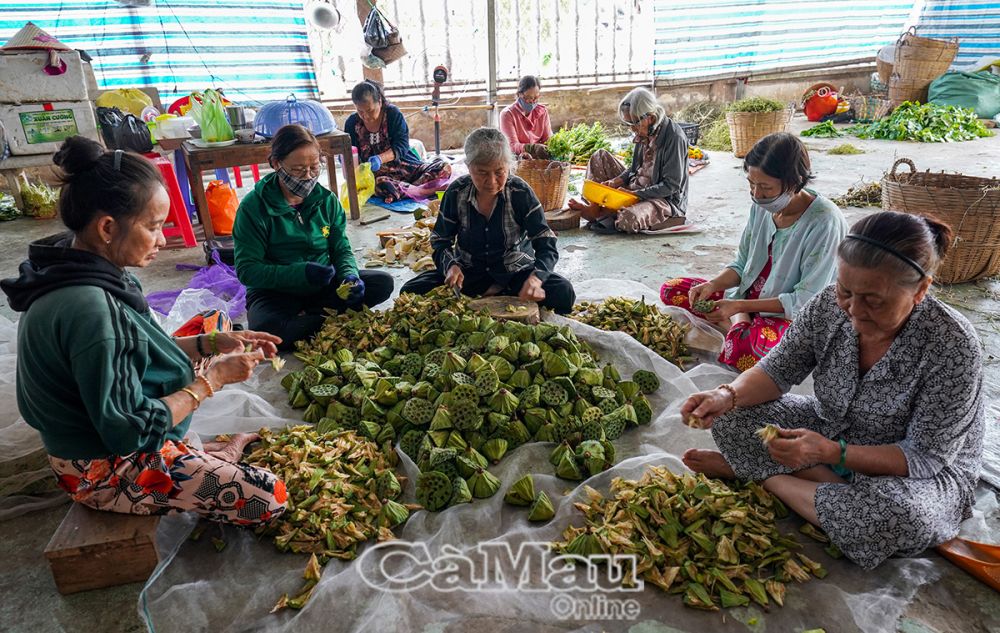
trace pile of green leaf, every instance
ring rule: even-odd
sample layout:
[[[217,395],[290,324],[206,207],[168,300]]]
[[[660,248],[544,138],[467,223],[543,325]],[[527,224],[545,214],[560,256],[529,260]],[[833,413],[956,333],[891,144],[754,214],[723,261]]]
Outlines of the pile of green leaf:
[[[50,218],[55,217],[58,198],[58,190],[53,189],[43,182],[31,182],[22,171],[21,176],[23,181],[20,185],[20,192],[24,205],[24,211],[25,215],[41,218]]]
[[[724,118],[713,121],[707,128],[702,128],[702,132],[700,136],[699,143],[700,147],[707,150],[722,151],[731,151],[733,150],[728,124]]]
[[[610,151],[611,147],[607,132],[601,122],[596,122],[591,125],[582,123],[570,128],[562,128],[548,140],[547,146],[553,160],[568,161],[580,165],[586,165],[592,154],[598,150],[602,149]]]
[[[776,112],[784,110],[788,107],[785,103],[772,99],[764,97],[749,97],[730,103],[726,108],[726,113],[757,113]]]
[[[817,125],[802,131],[800,135],[806,137],[827,138],[838,138],[845,135],[835,127],[831,121],[826,121]]]
[[[932,103],[922,104],[911,102],[904,102],[888,117],[872,123],[852,126],[847,131],[861,138],[903,141],[934,142],[949,142],[966,141],[993,135],[977,117],[974,110],[938,105]]]

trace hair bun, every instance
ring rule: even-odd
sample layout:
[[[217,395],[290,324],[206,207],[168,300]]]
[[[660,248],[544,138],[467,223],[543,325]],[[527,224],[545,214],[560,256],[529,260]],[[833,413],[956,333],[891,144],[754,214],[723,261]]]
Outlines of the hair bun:
[[[105,153],[105,148],[95,141],[78,135],[66,139],[53,157],[53,161],[65,174],[69,178],[93,168]]]
[[[930,231],[934,239],[935,249],[939,258],[942,259],[947,255],[951,247],[953,241],[954,233],[950,226],[933,217],[924,216],[922,219]]]

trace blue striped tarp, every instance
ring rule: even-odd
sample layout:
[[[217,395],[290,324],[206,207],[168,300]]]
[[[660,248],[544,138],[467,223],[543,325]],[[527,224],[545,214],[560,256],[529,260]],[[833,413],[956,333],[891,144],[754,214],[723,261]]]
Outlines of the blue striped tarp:
[[[722,76],[735,76],[779,68],[817,66],[875,56],[879,48],[896,40],[913,8],[914,0],[653,0],[655,34],[653,68],[655,76],[670,79]]]
[[[65,44],[90,54],[99,87],[106,89],[125,87],[156,87],[165,106],[197,89],[220,88],[230,100],[251,105],[283,98],[292,91],[298,98],[319,98],[301,0],[156,0],[153,7],[129,8],[110,0],[0,0],[0,44],[8,40],[29,20]]]
[[[965,67],[975,63],[983,58],[1000,59],[1000,0],[925,0],[918,24],[917,35],[935,38],[959,37],[959,51],[952,67]]]

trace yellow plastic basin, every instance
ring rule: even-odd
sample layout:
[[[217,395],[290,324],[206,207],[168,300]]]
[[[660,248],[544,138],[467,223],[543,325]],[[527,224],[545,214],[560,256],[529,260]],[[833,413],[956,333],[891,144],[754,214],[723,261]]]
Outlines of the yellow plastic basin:
[[[617,210],[633,205],[640,201],[639,197],[633,194],[606,186],[594,181],[589,180],[585,180],[583,186],[582,194],[584,198],[590,202],[598,204],[608,209]]]

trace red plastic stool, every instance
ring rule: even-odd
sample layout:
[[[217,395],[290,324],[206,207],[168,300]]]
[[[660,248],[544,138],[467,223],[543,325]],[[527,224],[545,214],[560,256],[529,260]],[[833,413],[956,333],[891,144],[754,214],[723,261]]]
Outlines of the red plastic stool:
[[[171,161],[159,155],[154,156],[146,154],[147,159],[154,163],[159,170],[165,182],[170,200],[170,208],[166,224],[171,226],[165,226],[163,232],[166,237],[182,236],[185,247],[195,247],[197,243],[189,215],[185,206],[173,165]]]
[[[241,171],[241,167],[238,166],[233,168],[235,183],[237,188],[241,188],[243,185]],[[253,177],[255,183],[260,181],[259,169],[258,165],[254,164],[250,166]]]

